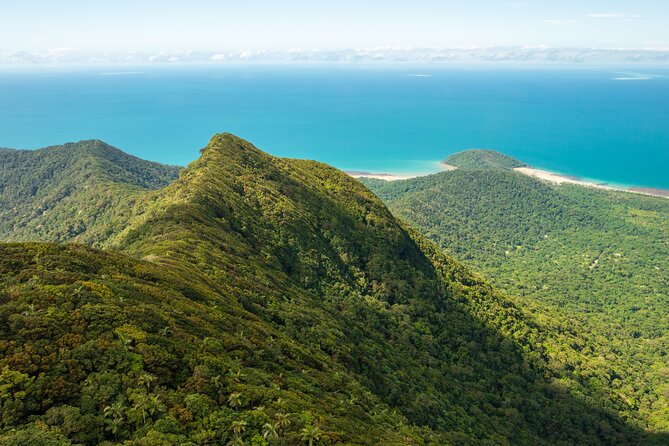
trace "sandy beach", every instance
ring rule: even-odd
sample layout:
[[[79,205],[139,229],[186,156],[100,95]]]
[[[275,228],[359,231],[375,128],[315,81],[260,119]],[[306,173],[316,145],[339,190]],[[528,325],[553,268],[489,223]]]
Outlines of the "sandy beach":
[[[577,177],[555,173],[530,167],[521,167],[512,169],[523,174],[556,184],[574,184],[584,186],[610,190],[624,190],[626,189],[612,187],[604,184],[601,184],[586,180]]]
[[[556,173],[527,166],[512,169],[516,172],[558,185],[570,184],[612,191],[620,191],[666,198],[669,198],[669,190],[653,188],[639,187],[632,187],[628,188],[620,187],[615,187],[605,184],[587,180],[578,177]],[[387,173],[375,173],[360,171],[347,171],[346,173],[355,178],[373,178],[388,181],[394,181],[415,178],[422,175],[402,175]],[[447,171],[452,171],[457,169],[457,167],[441,162],[440,167]]]
[[[418,177],[419,175],[401,175],[385,173],[375,173],[359,171],[346,171],[347,174],[355,178],[371,178],[383,180],[387,181],[391,181],[404,180]]]
[[[660,197],[669,198],[669,190],[658,189],[654,188],[634,187],[627,188],[621,187],[613,187],[608,185],[582,179],[577,177],[569,176],[530,167],[513,168],[517,172],[549,182],[560,185],[565,184],[571,184],[607,190],[620,191],[640,194]]]

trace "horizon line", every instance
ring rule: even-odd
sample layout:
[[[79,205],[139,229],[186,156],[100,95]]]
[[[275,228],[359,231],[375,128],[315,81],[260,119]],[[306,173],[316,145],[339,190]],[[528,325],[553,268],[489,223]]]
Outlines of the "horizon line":
[[[619,63],[628,65],[637,64],[669,64],[669,47],[618,48],[554,47],[542,46],[488,46],[466,47],[389,47],[329,49],[250,50],[246,49],[221,51],[211,50],[139,51],[128,51],[99,53],[71,48],[57,48],[41,51],[24,51],[0,52],[0,67],[22,66],[75,65],[88,65],[92,66],[145,64],[150,65],[206,64],[245,63],[259,62],[264,63],[417,63],[442,64],[451,63],[495,63],[506,62],[525,63],[606,64]]]

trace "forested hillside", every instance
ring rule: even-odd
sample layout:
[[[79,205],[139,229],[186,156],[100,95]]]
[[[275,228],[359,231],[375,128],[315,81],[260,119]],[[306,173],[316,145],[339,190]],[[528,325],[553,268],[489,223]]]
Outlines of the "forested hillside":
[[[499,152],[481,149],[472,149],[450,155],[444,162],[447,165],[461,169],[468,170],[508,170],[520,167],[526,167],[527,164]]]
[[[99,243],[119,228],[115,226],[125,218],[119,214],[134,197],[146,191],[166,186],[178,177],[179,167],[167,166],[133,157],[100,141],[90,140],[32,151],[26,150],[0,150],[0,240],[33,240],[74,241]],[[96,224],[105,228],[104,233],[94,233],[89,226]]]
[[[520,297],[519,304],[580,321],[592,335],[606,337],[612,353],[602,359],[616,365],[624,373],[597,384],[624,392],[632,410],[642,414],[653,429],[669,431],[669,370],[666,359],[669,329],[669,200],[628,193],[598,190],[577,186],[553,186],[509,170],[487,168],[458,170],[405,181],[391,182],[364,180],[388,205],[395,214],[413,225],[447,252],[465,263],[511,295]]]
[[[2,409],[0,444],[309,444],[524,444],[533,445],[662,444],[668,437],[643,432],[646,420],[638,416],[625,391],[607,384],[625,373],[602,358],[615,354],[601,337],[581,333],[571,322],[549,314],[529,312],[442,253],[432,243],[397,221],[372,193],[347,175],[321,163],[276,158],[229,134],[216,135],[202,153],[172,184],[157,190],[133,191],[129,199],[121,199],[104,218],[91,218],[83,231],[68,238],[106,247],[104,252],[78,245],[15,243],[0,245],[0,403]],[[36,231],[24,238],[53,240],[56,233]],[[74,187],[73,193],[84,198],[90,189]],[[85,206],[71,215],[86,214]]]

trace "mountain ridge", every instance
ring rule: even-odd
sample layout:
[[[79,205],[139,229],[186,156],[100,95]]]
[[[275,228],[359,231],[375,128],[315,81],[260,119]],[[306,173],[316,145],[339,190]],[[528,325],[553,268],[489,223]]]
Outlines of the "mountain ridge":
[[[292,413],[292,426],[281,426],[279,444],[295,444],[314,430],[323,444],[375,444],[387,437],[387,444],[517,444],[630,443],[645,437],[637,420],[624,420],[617,413],[627,402],[577,379],[572,372],[591,363],[575,330],[562,322],[528,313],[394,217],[380,200],[356,180],[323,163],[274,157],[227,133],[214,136],[199,158],[162,189],[140,191],[118,205],[123,211],[118,220],[93,219],[90,229],[105,236],[88,243],[108,248],[102,252],[69,245],[1,245],[3,283],[0,287],[0,327],[5,327],[0,369],[5,366],[31,405],[13,401],[2,428],[39,429],[75,440],[155,444],[179,441],[243,441],[263,443],[261,432],[281,414]],[[45,348],[25,326],[41,326],[57,343],[60,335],[74,337],[71,326],[91,336],[88,346],[105,345],[95,360],[105,365],[68,375],[61,373],[62,364],[81,359],[68,349],[48,355],[54,366],[39,376],[28,352]],[[45,391],[53,381],[73,390],[54,400]],[[141,412],[145,400],[154,401],[153,412]],[[103,391],[90,390],[86,380],[95,380]],[[40,422],[19,424],[27,413]],[[116,404],[120,406],[117,416],[104,409]],[[98,262],[104,266],[98,272],[85,269]],[[101,382],[122,382],[128,391]],[[154,377],[154,384],[145,385],[144,372]],[[55,307],[49,293],[59,296]]]

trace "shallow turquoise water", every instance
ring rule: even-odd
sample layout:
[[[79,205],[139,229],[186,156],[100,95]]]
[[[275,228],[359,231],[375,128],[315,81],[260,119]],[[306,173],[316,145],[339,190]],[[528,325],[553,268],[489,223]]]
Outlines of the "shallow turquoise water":
[[[269,67],[257,66],[65,70],[0,72],[0,147],[35,148],[83,139],[101,139],[137,156],[166,163],[185,164],[196,158],[213,133],[227,131],[243,136],[265,151],[282,156],[316,159],[343,169],[395,173],[424,173],[438,170],[437,162],[454,152],[470,148],[490,148],[510,154],[537,167],[617,184],[669,187],[669,69],[531,69],[338,66]],[[643,80],[619,80],[615,78],[639,78]]]

